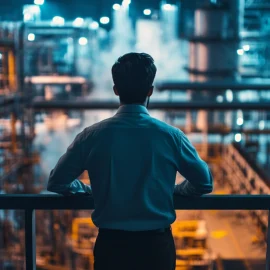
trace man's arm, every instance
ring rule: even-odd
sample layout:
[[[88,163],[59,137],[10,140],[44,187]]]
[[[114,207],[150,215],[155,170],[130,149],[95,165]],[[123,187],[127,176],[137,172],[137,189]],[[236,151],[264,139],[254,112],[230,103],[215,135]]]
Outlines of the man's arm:
[[[188,139],[185,134],[179,131],[178,139],[179,153],[178,152],[179,157],[177,161],[178,163],[178,170],[186,179],[181,183],[175,186],[174,193],[186,196],[200,196],[204,194],[211,193],[213,189],[213,180],[212,175],[207,164],[200,158],[196,150]]]
[[[82,148],[81,141],[82,136],[83,132],[78,134],[72,143],[67,149],[66,153],[60,158],[55,168],[51,171],[47,187],[47,190],[53,192],[65,195],[84,194],[91,194],[92,192],[90,185],[86,185],[76,178],[81,175],[84,170],[84,158],[81,149]]]

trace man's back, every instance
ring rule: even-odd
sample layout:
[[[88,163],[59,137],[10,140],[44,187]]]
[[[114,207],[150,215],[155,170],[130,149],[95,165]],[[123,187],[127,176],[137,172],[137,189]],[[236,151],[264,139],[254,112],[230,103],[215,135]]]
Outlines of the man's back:
[[[94,196],[95,206],[95,211],[92,216],[93,220],[98,227],[131,230],[147,230],[159,228],[170,225],[175,219],[175,213],[173,203],[173,193],[177,168],[177,129],[151,117],[144,106],[136,105],[129,105],[121,107],[115,116],[92,126],[84,131],[86,138],[84,144],[88,146],[85,149],[87,158],[85,163],[85,167],[88,171]]]
[[[140,105],[122,105],[116,115],[112,117],[87,128],[77,136],[66,152],[60,159],[57,165],[50,175],[48,190],[63,194],[88,192],[87,187],[79,181],[74,179],[80,175],[84,170],[88,170],[95,204],[95,209],[92,215],[93,221],[98,228],[120,229],[132,231],[151,230],[168,226],[175,220],[175,213],[173,203],[173,192],[183,195],[201,195],[212,191],[212,177],[207,165],[198,155],[195,149],[185,135],[179,130],[165,123],[151,117],[145,107]],[[175,187],[175,179],[178,170],[187,180]]]

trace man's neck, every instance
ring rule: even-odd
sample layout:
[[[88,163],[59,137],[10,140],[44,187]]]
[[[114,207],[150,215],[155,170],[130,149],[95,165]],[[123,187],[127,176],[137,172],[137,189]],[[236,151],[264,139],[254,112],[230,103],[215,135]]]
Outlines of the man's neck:
[[[123,103],[120,102],[120,106],[127,105],[139,105],[143,106],[147,108],[148,107],[148,103],[149,99],[148,97],[145,101],[146,102],[140,103],[131,103],[127,104]]]
[[[129,105],[140,105],[146,107],[147,103],[146,105],[147,102],[143,103],[127,103],[129,104],[124,103],[120,103],[120,106]]]

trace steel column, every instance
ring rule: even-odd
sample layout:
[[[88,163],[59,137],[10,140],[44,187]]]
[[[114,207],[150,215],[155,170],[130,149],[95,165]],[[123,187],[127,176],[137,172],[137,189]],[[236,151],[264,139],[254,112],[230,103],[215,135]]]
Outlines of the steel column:
[[[25,249],[26,265],[26,269],[29,270],[36,270],[36,240],[35,221],[35,210],[33,209],[26,209],[25,212]]]

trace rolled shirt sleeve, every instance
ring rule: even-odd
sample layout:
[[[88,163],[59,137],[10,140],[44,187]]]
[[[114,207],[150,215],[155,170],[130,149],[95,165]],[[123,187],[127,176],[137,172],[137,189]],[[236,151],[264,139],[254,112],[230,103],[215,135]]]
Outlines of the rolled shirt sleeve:
[[[47,187],[47,190],[53,192],[65,195],[86,194],[91,194],[92,192],[90,185],[86,185],[77,179],[83,172],[85,170],[84,165],[84,159],[83,154],[81,150],[82,146],[82,142],[83,132],[79,133],[72,143],[67,149],[66,154],[62,155],[54,169],[51,171]]]
[[[179,131],[178,138],[178,158],[177,162],[178,166],[178,170],[181,175],[185,177],[185,180],[181,183],[175,186],[174,193],[186,196],[200,196],[204,194],[211,193],[213,189],[213,180],[212,175],[207,164],[200,158],[196,150],[189,140],[183,132]]]

